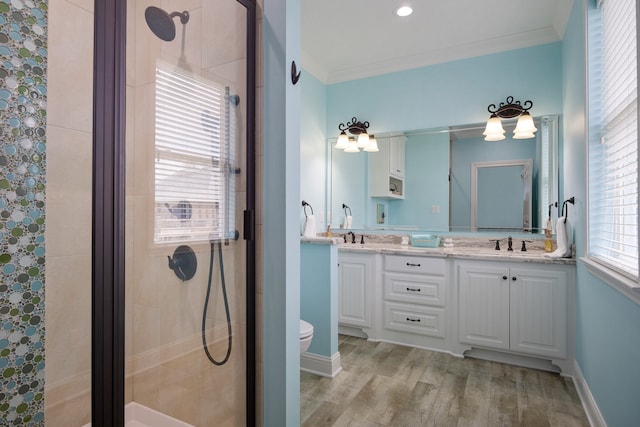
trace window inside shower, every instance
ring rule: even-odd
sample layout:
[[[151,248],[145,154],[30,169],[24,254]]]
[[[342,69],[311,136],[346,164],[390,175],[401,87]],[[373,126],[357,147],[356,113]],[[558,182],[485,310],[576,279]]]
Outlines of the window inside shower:
[[[231,94],[230,87],[218,82],[195,75],[187,71],[163,63],[156,68],[155,95],[155,159],[154,163],[155,195],[154,243],[193,242],[233,238],[235,234],[235,196],[233,191],[237,171],[234,144],[236,132],[235,108],[238,97]]]

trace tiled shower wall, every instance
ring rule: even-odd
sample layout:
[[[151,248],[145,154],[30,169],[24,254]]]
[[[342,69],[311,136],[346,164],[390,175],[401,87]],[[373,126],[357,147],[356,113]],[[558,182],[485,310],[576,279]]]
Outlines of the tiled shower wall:
[[[45,205],[45,174],[47,67],[47,2],[25,0],[0,0],[0,249],[0,267],[2,274],[0,295],[0,425],[44,425],[44,331]]]

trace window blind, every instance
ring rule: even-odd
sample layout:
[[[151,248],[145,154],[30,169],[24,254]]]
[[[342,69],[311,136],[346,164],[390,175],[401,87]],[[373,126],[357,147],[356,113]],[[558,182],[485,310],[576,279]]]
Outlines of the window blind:
[[[552,203],[549,196],[554,184],[553,175],[554,165],[550,153],[553,147],[552,134],[550,127],[550,120],[544,117],[539,124],[540,130],[537,137],[541,143],[538,144],[540,152],[539,154],[540,162],[540,181],[538,193],[539,195],[539,210],[538,214],[540,219],[540,223],[544,227],[549,216],[549,205]]]
[[[235,214],[234,173],[231,165],[235,163],[234,141],[235,115],[230,113],[229,88],[178,69],[160,65],[156,71],[155,102],[155,204],[154,243],[190,242],[225,239],[235,236],[234,218]]]
[[[593,11],[589,21],[590,87],[589,200],[589,256],[637,280],[638,276],[638,170],[637,75],[636,20],[635,0],[605,0],[599,6],[599,10]]]

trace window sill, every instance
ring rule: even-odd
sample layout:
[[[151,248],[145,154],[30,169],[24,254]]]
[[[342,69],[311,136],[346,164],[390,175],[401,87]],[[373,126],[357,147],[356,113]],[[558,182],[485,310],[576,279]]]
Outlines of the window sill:
[[[608,268],[588,257],[581,257],[580,259],[584,264],[588,271],[630,299],[637,304],[640,305],[640,285],[632,280]]]

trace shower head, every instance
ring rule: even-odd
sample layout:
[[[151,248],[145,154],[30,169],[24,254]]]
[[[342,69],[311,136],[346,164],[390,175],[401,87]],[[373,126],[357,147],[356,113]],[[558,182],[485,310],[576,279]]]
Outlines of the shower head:
[[[172,19],[177,16],[180,17],[180,21],[183,25],[189,22],[189,15],[188,11],[180,12],[173,12],[170,14],[165,11],[164,10],[154,6],[148,6],[145,11],[145,19],[149,27],[154,34],[162,40],[167,41],[171,41],[175,38],[176,32],[175,24]]]

